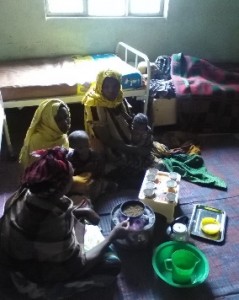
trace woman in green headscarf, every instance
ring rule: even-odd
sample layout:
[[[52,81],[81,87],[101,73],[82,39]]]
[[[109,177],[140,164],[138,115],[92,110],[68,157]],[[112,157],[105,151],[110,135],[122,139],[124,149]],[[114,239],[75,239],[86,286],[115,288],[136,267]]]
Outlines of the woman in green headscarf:
[[[70,116],[70,112],[68,106],[64,102],[59,99],[48,99],[41,102],[39,106],[36,110],[28,130],[25,137],[23,146],[20,152],[19,161],[22,165],[24,169],[31,164],[35,159],[31,154],[34,150],[52,148],[56,146],[61,146],[69,148],[67,133],[70,127],[71,121]]]

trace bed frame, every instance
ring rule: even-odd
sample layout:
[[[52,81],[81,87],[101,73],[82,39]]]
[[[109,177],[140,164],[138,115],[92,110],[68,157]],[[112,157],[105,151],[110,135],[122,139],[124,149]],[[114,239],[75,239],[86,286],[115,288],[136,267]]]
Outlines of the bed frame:
[[[145,61],[147,68],[148,79],[144,88],[128,90],[123,90],[124,97],[135,97],[140,100],[144,100],[144,113],[147,113],[148,103],[150,75],[150,62],[147,55],[130,46],[123,42],[119,42],[116,47],[116,55],[120,57],[124,61],[129,64],[137,68],[140,61]],[[4,109],[11,108],[21,108],[29,106],[38,106],[43,100],[48,98],[40,97],[42,98],[34,98],[15,100],[14,99],[4,102]],[[79,99],[83,97],[79,95],[63,96],[59,95],[53,97],[62,99],[66,103],[79,103]]]
[[[150,62],[147,55],[130,46],[123,42],[119,42],[116,47],[115,54],[119,57],[125,62],[136,68],[138,67],[138,63],[143,61],[147,67],[148,80],[145,82],[145,86],[143,88],[135,89],[123,90],[124,97],[135,97],[136,100],[140,100],[144,102],[144,113],[147,114],[149,93],[150,73]],[[75,103],[79,103],[79,100],[83,97],[80,95],[74,95],[64,96],[58,95],[53,97],[47,97],[20,99],[13,99],[5,101],[3,100],[3,105],[4,109],[16,108],[20,108],[32,106],[38,106],[43,100],[51,98],[59,98],[68,104]],[[8,127],[6,117],[5,119],[4,126],[4,130],[7,142],[8,149],[11,155],[13,155],[12,145],[11,142]]]

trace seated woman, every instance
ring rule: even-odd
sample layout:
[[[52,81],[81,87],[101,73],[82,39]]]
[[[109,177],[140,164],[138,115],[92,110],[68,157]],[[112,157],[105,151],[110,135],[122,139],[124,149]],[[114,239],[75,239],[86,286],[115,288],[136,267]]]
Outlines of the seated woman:
[[[39,107],[37,108],[35,112],[29,128],[27,132],[25,137],[23,146],[20,152],[19,161],[24,168],[30,165],[35,159],[31,154],[34,150],[51,148],[57,146],[62,146],[68,148],[69,146],[67,134],[71,124],[70,113],[68,106],[64,102],[59,99],[49,99],[40,103]]]
[[[75,281],[80,281],[79,288],[83,290],[96,286],[104,286],[112,282],[120,271],[120,259],[111,251],[111,255],[106,255],[109,251],[109,246],[114,240],[126,237],[129,225],[127,221],[122,222],[111,231],[108,237],[104,238],[100,233],[98,226],[93,226],[99,223],[99,217],[90,207],[76,207],[71,200],[65,196],[71,186],[73,170],[71,165],[66,158],[67,150],[63,148],[57,147],[52,149],[36,151],[40,158],[34,162],[25,170],[20,188],[6,203],[3,215],[1,219],[0,254],[0,262],[10,269],[13,281],[18,289],[24,291],[29,291],[30,285],[43,288],[53,284]],[[86,225],[90,223],[94,225]]]
[[[130,106],[125,98],[124,100],[121,84],[121,76],[118,72],[111,70],[105,70],[98,73],[96,84],[88,91],[82,101],[84,105],[85,129],[89,136],[92,146],[98,145],[102,145],[107,155],[108,160],[120,171],[121,167],[123,174],[126,167],[129,172],[137,174],[149,167],[148,162],[143,159],[150,151],[149,149],[141,146],[131,144],[131,126],[133,115],[130,110]]]

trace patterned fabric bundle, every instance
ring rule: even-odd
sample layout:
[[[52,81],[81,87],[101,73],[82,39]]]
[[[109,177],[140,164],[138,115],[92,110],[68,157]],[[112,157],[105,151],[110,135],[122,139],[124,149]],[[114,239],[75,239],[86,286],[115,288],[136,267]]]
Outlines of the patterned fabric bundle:
[[[239,73],[226,71],[212,64],[207,60],[196,57],[185,55],[182,53],[172,54],[171,71],[171,75],[175,86],[176,94],[179,99],[184,99],[201,96],[206,97],[212,96],[217,97],[221,99],[225,98],[230,99],[238,99],[239,95]]]
[[[156,69],[155,74],[153,78],[153,79],[157,79],[162,80],[160,79],[166,80],[170,80],[171,78],[171,73],[170,75],[171,67],[171,56],[163,55],[159,56],[158,56],[155,61],[155,65],[157,66],[157,71]]]

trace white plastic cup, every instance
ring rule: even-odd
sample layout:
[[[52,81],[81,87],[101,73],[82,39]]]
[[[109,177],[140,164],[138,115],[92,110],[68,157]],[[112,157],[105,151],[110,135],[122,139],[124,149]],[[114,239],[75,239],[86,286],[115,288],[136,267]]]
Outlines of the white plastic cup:
[[[148,171],[148,175],[152,175],[156,176],[158,173],[158,169],[154,168],[149,168]]]
[[[155,190],[153,189],[149,189],[145,188],[143,191],[146,198],[153,198],[155,195]]]
[[[156,178],[157,177],[153,174],[148,174],[146,177],[148,181],[150,181],[154,182]]]
[[[171,179],[167,181],[167,184],[168,192],[176,193],[177,182]]]
[[[171,192],[168,192],[166,195],[166,201],[170,203],[174,203],[176,200],[176,194]]]
[[[172,180],[177,181],[178,177],[178,173],[174,172],[170,172],[169,174],[169,178]]]

